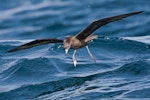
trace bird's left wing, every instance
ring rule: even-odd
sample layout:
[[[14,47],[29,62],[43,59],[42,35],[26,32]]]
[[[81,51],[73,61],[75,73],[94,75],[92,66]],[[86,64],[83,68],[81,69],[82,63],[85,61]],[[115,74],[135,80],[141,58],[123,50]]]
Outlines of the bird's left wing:
[[[63,40],[57,39],[53,38],[55,39],[51,38],[53,39],[38,39],[30,42],[17,47],[11,50],[7,51],[8,52],[13,52],[22,50],[32,48],[32,47],[46,44],[53,43],[63,42]]]
[[[134,15],[144,12],[142,11],[137,11],[139,12],[135,12],[119,15],[110,17],[97,20],[93,22],[88,26],[76,35],[76,38],[80,39],[78,40],[83,40],[84,39],[90,35],[96,30],[102,26],[103,26],[111,22],[112,22],[123,19],[124,18]]]

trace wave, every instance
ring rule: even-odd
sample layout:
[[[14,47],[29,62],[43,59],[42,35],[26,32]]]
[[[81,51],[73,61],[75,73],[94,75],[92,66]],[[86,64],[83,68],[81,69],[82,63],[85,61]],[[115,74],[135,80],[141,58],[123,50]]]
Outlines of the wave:
[[[13,99],[23,99],[25,96],[27,100],[28,99],[40,99],[57,98],[57,99],[62,97],[63,96],[63,98],[81,98],[85,97],[87,98],[89,97],[94,98],[92,97],[99,98],[106,98],[110,97],[121,96],[130,97],[130,94],[134,94],[132,90],[132,92],[126,88],[124,87],[136,84],[137,84],[138,79],[137,81],[136,79],[138,74],[138,76],[140,75],[141,77],[145,75],[149,75],[149,66],[150,64],[148,62],[140,61],[136,61],[138,62],[133,62],[126,64],[122,65],[122,66],[112,70],[95,74],[90,75],[82,77],[69,76],[68,78],[66,77],[62,77],[54,80],[50,79],[52,81],[44,80],[47,82],[42,82],[40,78],[40,76],[38,77],[39,83],[33,82],[32,84],[30,83],[22,85],[21,86],[14,89],[6,92],[0,93],[0,98],[2,98],[6,96],[6,95],[10,95],[6,97],[9,99],[13,97]],[[40,72],[43,69],[44,73],[46,70],[48,73],[53,70],[53,68],[42,68],[40,64],[39,68],[38,67],[38,63],[37,66],[31,69],[29,69],[31,65],[28,67],[24,65],[24,69],[23,66],[18,69],[18,71],[14,72],[17,74],[23,72],[20,70],[24,70],[26,72],[30,73],[30,71],[38,70],[38,74],[41,75]],[[115,80],[113,82],[113,80],[117,76],[123,76],[121,79],[125,78],[132,78],[130,77],[128,76],[134,76],[132,75],[136,76],[136,78],[133,80],[126,82],[128,81],[123,81],[123,80],[116,83]],[[112,79],[113,84],[107,83],[104,84],[105,80],[106,81],[106,77],[108,81],[109,78],[112,78]],[[35,80],[36,77],[33,78],[33,74],[35,75],[37,72],[36,73],[32,72],[32,74],[27,74],[31,77]],[[139,90],[134,90],[136,95]],[[97,93],[96,97],[91,95],[94,94]],[[113,88],[118,88],[117,90],[113,90]],[[143,96],[147,97],[148,95],[146,94]],[[67,97],[63,95],[69,95],[71,95]],[[30,79],[27,75],[28,78],[27,78],[30,82]],[[42,76],[41,78],[43,78],[47,76]],[[56,94],[58,94],[58,96],[53,96]],[[43,62],[46,63],[46,61]],[[46,67],[45,64],[44,67]],[[26,71],[27,69],[29,70],[27,71]],[[98,82],[99,84],[99,85],[97,84]],[[26,70],[25,67],[27,68]],[[118,79],[119,80],[120,80],[120,78]],[[108,92],[103,92],[106,91]],[[142,96],[141,94],[140,97]],[[108,84],[108,88],[107,86]]]
[[[71,87],[71,86],[83,84],[86,80],[90,80],[90,77],[84,77],[86,78],[82,77],[84,78],[73,77],[73,78],[64,79],[56,81],[48,82],[39,84],[31,85],[23,86],[19,88],[12,91],[7,92],[5,93],[1,93],[0,96],[1,94],[0,98],[6,97],[4,96],[10,94],[8,98],[12,98],[12,96],[14,96],[13,99],[14,99],[19,96],[20,99],[26,95],[27,98],[29,98],[43,95],[58,91],[62,90],[67,87]],[[23,91],[24,93],[19,95],[19,93],[18,95],[19,91]],[[32,90],[32,94],[28,94],[29,90],[31,92]],[[40,93],[43,91],[48,91],[46,92]],[[37,88],[38,86],[39,88]],[[36,90],[38,89],[38,91]],[[29,89],[26,89],[27,88]]]
[[[116,70],[115,69],[115,73],[121,74],[132,75],[137,75],[141,76],[150,74],[150,71],[148,70],[150,70],[148,66],[150,66],[150,63],[147,61],[133,61],[135,62],[131,61],[133,62],[127,63],[123,65],[119,68]]]
[[[20,4],[20,6],[10,9],[6,10],[0,11],[0,13],[3,13],[3,16],[0,16],[0,19],[2,20],[11,19],[9,18],[14,18],[14,15],[21,12],[27,11],[36,10],[51,6],[60,6],[68,4],[66,3],[68,2],[57,1],[59,0],[53,1],[52,2],[48,0],[43,0],[43,1],[37,4],[32,4],[32,1],[25,1]]]

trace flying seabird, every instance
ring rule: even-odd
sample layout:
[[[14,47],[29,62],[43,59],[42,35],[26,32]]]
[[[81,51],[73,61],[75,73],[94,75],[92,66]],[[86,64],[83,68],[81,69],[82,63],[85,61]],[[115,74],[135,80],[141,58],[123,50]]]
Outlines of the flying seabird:
[[[65,50],[65,54],[67,55],[69,49],[74,49],[74,52],[72,56],[73,61],[75,68],[77,64],[77,61],[75,57],[76,51],[78,49],[83,47],[87,47],[86,48],[90,57],[93,61],[97,61],[96,60],[92,54],[91,53],[89,49],[87,44],[88,44],[89,41],[97,38],[97,36],[96,35],[92,35],[92,33],[102,26],[103,26],[111,22],[112,22],[123,19],[124,18],[134,15],[144,12],[142,11],[137,11],[139,12],[135,12],[124,14],[119,15],[105,18],[97,20],[93,22],[88,26],[76,35],[75,36],[71,36],[67,37],[63,40],[55,38],[42,39],[38,39],[22,45],[17,47],[13,49],[8,51],[9,52],[13,52],[26,49],[31,48],[35,46],[36,46],[52,43],[61,43],[59,42],[63,43],[63,46]]]

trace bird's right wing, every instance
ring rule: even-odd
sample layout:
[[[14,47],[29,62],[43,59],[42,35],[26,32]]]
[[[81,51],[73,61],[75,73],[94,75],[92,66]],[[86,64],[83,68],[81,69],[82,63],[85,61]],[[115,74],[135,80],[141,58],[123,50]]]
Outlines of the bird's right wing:
[[[53,38],[55,39],[51,38],[53,39],[38,39],[30,42],[17,47],[8,51],[9,52],[13,52],[22,50],[32,48],[32,47],[46,44],[52,43],[56,43],[63,42],[63,40],[57,39]]]

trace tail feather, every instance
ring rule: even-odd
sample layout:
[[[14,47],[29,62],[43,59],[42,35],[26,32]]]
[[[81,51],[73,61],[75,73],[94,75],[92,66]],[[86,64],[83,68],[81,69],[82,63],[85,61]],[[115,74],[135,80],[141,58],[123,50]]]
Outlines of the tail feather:
[[[85,42],[89,42],[91,40],[99,38],[98,37],[98,35],[92,35],[88,36],[85,40]]]

